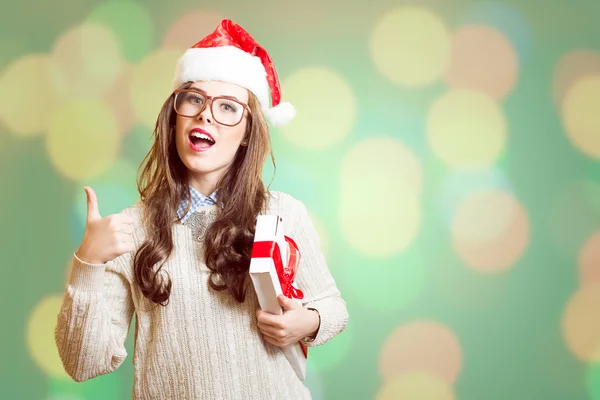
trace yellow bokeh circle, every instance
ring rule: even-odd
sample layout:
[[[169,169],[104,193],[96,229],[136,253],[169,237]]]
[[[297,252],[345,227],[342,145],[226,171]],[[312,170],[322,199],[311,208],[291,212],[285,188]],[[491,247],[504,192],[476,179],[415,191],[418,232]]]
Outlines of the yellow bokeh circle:
[[[496,272],[515,266],[516,262],[523,256],[530,239],[530,222],[523,207],[512,194],[499,190],[482,190],[473,193],[466,197],[459,205],[454,215],[451,228],[453,248],[467,266],[483,272]]]
[[[0,118],[12,132],[20,136],[29,137],[39,135],[46,132],[50,120],[58,104],[58,100],[50,80],[50,60],[47,55],[39,54],[32,54],[21,58],[7,66],[0,76]]]
[[[427,123],[427,138],[433,152],[445,163],[451,167],[463,170],[475,170],[487,167],[495,163],[505,148],[507,137],[507,123],[500,107],[490,96],[476,91],[466,90],[456,90],[447,93],[438,98],[430,108]]]
[[[296,146],[309,149],[326,149],[340,142],[353,128],[357,112],[357,106],[354,92],[346,80],[335,71],[325,67],[314,66],[316,67],[306,67],[297,71],[282,82],[283,101],[290,101],[296,109],[296,117],[289,123],[279,128],[283,136],[290,142]]]
[[[67,31],[57,40],[51,54],[51,76],[53,84],[58,93],[67,101],[78,99],[88,99],[100,97],[105,94],[121,73],[122,65],[121,49],[117,36],[107,26],[96,23],[88,22]]]
[[[415,6],[402,6],[386,14],[376,25],[371,35],[370,42],[370,48],[371,56],[378,70],[387,78],[396,84],[410,87],[426,85],[434,82],[442,76],[450,62],[451,52],[451,41],[447,27],[442,20],[428,9]]]
[[[422,372],[411,372],[397,377],[386,383],[377,394],[376,400],[396,400],[400,399],[413,400],[455,400],[454,390],[451,385],[437,377],[433,375]]]
[[[176,64],[182,53],[178,50],[162,49],[150,54],[134,67],[131,88],[131,98],[134,112],[138,121],[148,127],[153,129],[162,106],[171,94],[173,90],[172,83],[174,77]]]
[[[30,355],[38,366],[48,375],[53,378],[69,378],[62,365],[54,339],[54,331],[63,297],[57,296],[50,296],[41,300],[36,306],[29,317],[27,325],[27,345]]]
[[[362,141],[349,150],[342,160],[340,194],[340,223],[343,236],[357,249],[367,255],[375,257],[388,257],[401,252],[408,248],[416,237],[421,220],[421,209],[419,199],[421,187],[421,166],[416,156],[399,141],[391,138],[375,138]],[[378,198],[377,206],[365,206],[365,198],[369,193],[376,193]]]
[[[571,86],[578,80],[586,76],[600,73],[600,52],[590,49],[574,49],[563,54],[556,64],[554,71],[552,83],[553,98],[558,107],[562,107],[565,96]]]
[[[582,152],[591,157],[600,158],[600,73],[586,76],[576,81],[569,89],[566,94],[562,107],[565,130],[573,145]]]
[[[51,123],[47,139],[47,149],[51,162],[58,171],[66,177],[79,182],[91,179],[99,175],[109,168],[118,154],[120,143],[118,123],[110,108],[103,102],[99,100],[86,100],[67,104],[58,110]]]

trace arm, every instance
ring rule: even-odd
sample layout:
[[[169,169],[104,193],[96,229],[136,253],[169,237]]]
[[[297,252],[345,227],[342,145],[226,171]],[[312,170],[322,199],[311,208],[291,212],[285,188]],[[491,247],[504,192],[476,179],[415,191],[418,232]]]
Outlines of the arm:
[[[122,363],[127,355],[124,344],[127,336],[134,309],[129,284],[122,272],[124,257],[119,257],[111,262],[96,265],[85,263],[74,254],[71,274],[64,293],[63,302],[59,313],[55,330],[55,339],[59,354],[66,372],[76,381],[80,382],[116,370]]]
[[[318,346],[324,344],[344,330],[348,322],[348,315],[345,303],[327,266],[325,258],[320,249],[320,240],[304,205],[298,201],[294,209],[296,215],[295,222],[291,227],[290,237],[294,239],[298,245],[301,255],[300,263],[294,285],[304,292],[303,306],[307,308],[316,310],[320,318],[320,324],[313,341],[303,342],[308,346]]]

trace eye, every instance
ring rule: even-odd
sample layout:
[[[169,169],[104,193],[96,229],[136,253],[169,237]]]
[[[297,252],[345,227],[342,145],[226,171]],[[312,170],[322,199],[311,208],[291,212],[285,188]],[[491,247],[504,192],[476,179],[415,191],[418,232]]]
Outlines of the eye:
[[[238,108],[238,107],[235,103],[227,101],[223,101],[220,105],[221,110],[227,112],[233,112],[233,113],[237,112]]]
[[[204,104],[204,97],[198,94],[188,92],[185,100],[191,104],[197,105],[201,105]]]

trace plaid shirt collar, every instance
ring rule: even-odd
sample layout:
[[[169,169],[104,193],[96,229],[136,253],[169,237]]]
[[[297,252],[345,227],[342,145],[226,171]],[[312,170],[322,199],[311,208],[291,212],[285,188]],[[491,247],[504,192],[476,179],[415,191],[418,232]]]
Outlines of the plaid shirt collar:
[[[216,204],[216,191],[209,196],[205,196],[197,190],[190,186],[191,206],[189,212],[182,218],[181,222],[185,222],[191,214],[199,209],[204,206],[211,206]],[[178,209],[178,216],[181,217],[185,211],[187,204],[187,200],[182,200]]]

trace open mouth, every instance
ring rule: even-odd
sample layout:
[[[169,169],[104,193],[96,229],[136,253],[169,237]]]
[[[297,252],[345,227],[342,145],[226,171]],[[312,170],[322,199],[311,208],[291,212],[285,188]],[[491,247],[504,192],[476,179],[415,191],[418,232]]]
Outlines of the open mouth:
[[[198,151],[204,151],[208,149],[214,145],[215,141],[212,136],[206,133],[201,132],[194,130],[189,135],[190,144],[193,150]]]

